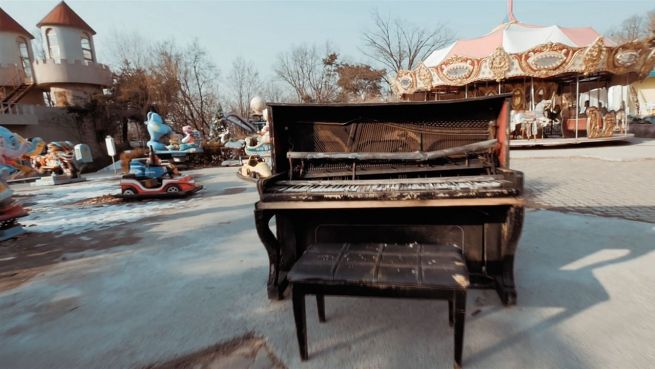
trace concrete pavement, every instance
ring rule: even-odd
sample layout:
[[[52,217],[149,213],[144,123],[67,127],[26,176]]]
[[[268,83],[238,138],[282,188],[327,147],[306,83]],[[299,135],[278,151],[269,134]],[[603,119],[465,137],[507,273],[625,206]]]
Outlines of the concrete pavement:
[[[525,186],[531,207],[579,213],[622,218],[655,223],[655,139],[635,139],[635,145],[626,145],[559,149],[515,150],[511,151],[511,167],[525,173]]]
[[[597,145],[573,146],[562,148],[515,149],[511,149],[511,159],[546,158],[557,159],[580,158],[586,158],[603,160],[608,161],[625,161],[648,160],[655,160],[655,139],[641,138],[633,138],[628,142],[620,142],[613,144],[599,146]]]
[[[237,179],[231,167],[196,171],[206,189],[179,206],[162,209],[135,223],[113,226],[111,238],[106,231],[90,231],[82,235],[52,236],[52,243],[64,245],[97,238],[108,242],[102,249],[77,252],[42,266],[36,276],[20,286],[0,292],[0,358],[2,368],[137,368],[178,357],[250,332],[263,337],[274,354],[289,368],[452,368],[452,332],[447,325],[446,303],[423,301],[338,298],[326,298],[327,323],[319,325],[313,300],[308,300],[309,362],[300,363],[289,300],[270,302],[266,297],[267,257],[253,227],[252,207],[257,198],[254,185]],[[655,224],[603,217],[536,210],[528,211],[517,258],[518,306],[504,309],[493,291],[473,291],[469,298],[464,354],[464,368],[652,368],[655,357],[651,342],[655,341],[655,260]],[[541,168],[533,174],[527,161],[528,188],[536,172],[560,174]]]

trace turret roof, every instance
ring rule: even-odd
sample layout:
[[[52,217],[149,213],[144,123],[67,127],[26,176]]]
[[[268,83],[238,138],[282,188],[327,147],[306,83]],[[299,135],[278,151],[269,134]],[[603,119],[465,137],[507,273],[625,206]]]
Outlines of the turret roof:
[[[34,36],[30,33],[17,22],[10,16],[0,7],[0,32],[10,32],[20,34],[25,36],[31,39],[34,39]]]
[[[45,16],[36,26],[40,27],[48,25],[53,26],[64,26],[71,27],[87,31],[94,35],[97,33],[76,13],[63,1],[62,1]]]

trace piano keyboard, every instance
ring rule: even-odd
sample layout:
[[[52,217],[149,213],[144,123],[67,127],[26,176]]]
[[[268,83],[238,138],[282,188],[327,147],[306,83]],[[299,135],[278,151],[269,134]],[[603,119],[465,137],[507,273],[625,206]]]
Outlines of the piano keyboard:
[[[423,198],[436,198],[513,196],[517,194],[511,182],[502,178],[502,176],[468,176],[470,177],[426,178],[398,179],[390,180],[354,180],[324,181],[308,181],[296,180],[280,181],[265,189],[264,196],[270,199],[322,200],[331,199],[356,199],[393,198],[404,199],[408,197]]]

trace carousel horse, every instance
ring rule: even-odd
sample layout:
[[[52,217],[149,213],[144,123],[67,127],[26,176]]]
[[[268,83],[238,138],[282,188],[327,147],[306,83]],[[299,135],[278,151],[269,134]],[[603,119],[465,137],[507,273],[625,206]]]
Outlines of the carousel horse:
[[[550,123],[543,129],[548,131],[548,136],[556,135],[561,136],[562,134],[562,124],[563,120],[562,115],[562,110],[560,105],[552,105],[543,112]],[[554,132],[557,130],[557,133]]]
[[[619,133],[627,133],[625,132],[626,122],[626,116],[625,111],[626,110],[622,109],[616,112],[616,123],[618,126]]]
[[[604,124],[602,132],[602,136],[605,137],[609,137],[613,135],[617,120],[616,118],[616,114],[614,111],[610,111],[604,115],[603,120]]]
[[[510,128],[514,137],[520,136],[520,137],[529,139],[533,137],[536,138],[537,133],[538,129],[537,124],[537,118],[535,112],[529,111],[512,111],[512,116],[510,126]]]
[[[551,110],[552,104],[552,100],[542,100],[535,106],[534,111],[537,118],[537,122],[540,128],[542,128],[547,125],[551,123],[551,121],[547,116],[547,112]]]
[[[587,125],[586,129],[588,138],[594,138],[601,137],[603,130],[603,122],[601,114],[597,107],[589,107],[587,110]]]
[[[156,151],[169,151],[165,144],[161,142],[161,141],[164,136],[169,136],[173,132],[171,128],[166,124],[164,122],[163,118],[158,114],[150,111],[147,115],[147,119],[145,123],[147,127],[148,132],[150,136],[150,140],[147,142],[147,146],[152,148]]]

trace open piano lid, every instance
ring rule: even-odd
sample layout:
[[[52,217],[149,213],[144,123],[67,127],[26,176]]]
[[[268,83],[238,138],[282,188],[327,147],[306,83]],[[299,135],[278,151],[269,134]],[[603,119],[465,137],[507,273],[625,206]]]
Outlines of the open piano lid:
[[[278,173],[289,171],[289,156],[297,155],[306,156],[312,153],[328,153],[333,156],[342,153],[362,154],[369,153],[407,153],[401,155],[410,158],[427,153],[436,153],[464,146],[468,147],[496,140],[493,149],[501,167],[508,167],[508,149],[509,101],[511,93],[494,96],[456,100],[419,102],[344,104],[269,104],[271,118],[270,125],[273,143],[273,172]]]

